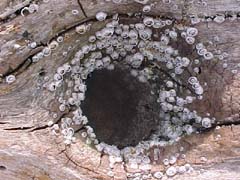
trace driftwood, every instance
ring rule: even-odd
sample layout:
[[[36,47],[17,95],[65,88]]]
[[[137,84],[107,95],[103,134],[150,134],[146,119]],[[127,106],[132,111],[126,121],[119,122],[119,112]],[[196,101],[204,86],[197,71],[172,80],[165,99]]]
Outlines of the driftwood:
[[[0,88],[0,179],[17,180],[44,180],[111,179],[107,174],[109,168],[107,155],[103,156],[77,138],[77,142],[68,147],[63,144],[61,137],[53,136],[47,124],[51,117],[50,112],[56,111],[56,107],[50,106],[55,97],[41,86],[42,78],[39,72],[44,71],[46,76],[51,77],[58,66],[68,61],[81,45],[87,42],[87,36],[104,26],[102,22],[96,22],[95,13],[101,10],[112,14],[116,13],[125,14],[132,12],[138,12],[142,9],[142,5],[134,2],[118,5],[102,0],[51,0],[47,3],[38,0],[39,10],[31,14],[22,17],[19,11],[33,1],[18,1],[0,0],[0,44],[1,48],[0,55],[0,73],[2,77],[11,74],[15,74],[17,78],[15,82],[9,85],[4,82],[4,78],[1,79]],[[196,171],[191,174],[177,175],[172,179],[240,179],[240,129],[239,125],[240,93],[240,74],[234,74],[222,68],[222,61],[214,64],[210,64],[201,74],[201,79],[208,83],[208,89],[204,98],[201,102],[192,106],[203,114],[209,113],[215,117],[220,127],[201,134],[195,134],[183,138],[175,145],[166,147],[163,156],[167,156],[178,151],[179,147],[183,146],[186,159],[178,164],[190,163]],[[240,39],[239,20],[232,21],[228,20],[221,24],[211,22],[198,24],[199,34],[198,38],[202,41],[212,40],[215,36],[219,36],[218,49],[229,54],[228,68],[238,66],[240,55]],[[160,3],[156,5],[151,12],[152,14],[183,19],[189,14],[193,13],[204,16],[213,16],[220,12],[231,11],[236,12],[240,11],[238,1],[224,0],[213,0],[208,2],[207,8],[192,6],[188,0],[184,1],[176,1],[179,6],[179,10],[173,11],[167,6]],[[64,35],[65,41],[49,56],[36,63],[31,63],[28,58],[38,52],[59,34]],[[115,175],[114,179],[126,179],[126,174],[133,170],[120,164],[114,168]],[[91,24],[91,29],[84,35],[76,34],[75,27],[85,22]],[[27,47],[26,39],[37,42],[37,47],[33,50]],[[13,47],[16,43],[22,45],[22,49],[16,53]],[[153,165],[152,172],[163,169],[162,165]],[[71,10],[78,10],[79,14],[73,15]],[[208,161],[202,161],[201,157],[206,157]],[[69,52],[64,57],[63,52]],[[71,51],[67,50],[71,46]],[[58,114],[59,119],[62,114]],[[77,37],[79,41],[75,42]]]

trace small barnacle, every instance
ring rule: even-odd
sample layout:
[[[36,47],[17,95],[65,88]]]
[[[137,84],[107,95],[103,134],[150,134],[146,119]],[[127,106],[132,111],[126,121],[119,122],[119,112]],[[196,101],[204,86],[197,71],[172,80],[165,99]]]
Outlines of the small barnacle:
[[[169,160],[169,164],[173,165],[174,164],[176,163],[177,159],[175,156],[170,156]]]
[[[29,8],[28,9],[29,13],[35,13],[33,12],[38,11],[39,7],[37,4],[30,4]]]
[[[160,42],[164,45],[168,45],[168,44],[170,40],[168,39],[170,38],[164,35],[162,37],[161,35]]]
[[[225,21],[225,17],[224,14],[218,14],[220,15],[216,15],[216,17],[214,19],[215,22],[220,24],[224,22]]]
[[[36,55],[34,55],[32,58],[32,62],[37,62],[41,59]]]
[[[143,4],[147,4],[149,0],[134,0],[135,2]]]
[[[198,49],[197,51],[198,55],[203,56],[205,56],[203,55],[207,53],[207,49],[203,48],[204,49]]]
[[[113,3],[120,4],[122,1],[123,0],[112,0]]]
[[[182,65],[183,67],[187,67],[189,65],[190,61],[187,57],[184,57],[180,60],[182,61]]]
[[[57,39],[58,44],[59,43],[63,42],[64,39],[63,36],[58,36]]]
[[[204,45],[201,43],[197,43],[196,45],[196,49],[199,50],[200,49],[204,49]]]
[[[151,10],[151,6],[149,5],[145,5],[142,10],[142,11],[146,13],[146,12],[150,12]]]
[[[193,37],[197,36],[198,32],[197,28],[196,28],[191,27],[187,28],[187,32],[186,30],[187,36]]]
[[[195,43],[195,38],[190,36],[187,36],[185,39],[187,43],[191,45]]]
[[[99,21],[103,21],[107,18],[107,14],[104,12],[98,12],[95,17],[97,17],[95,18]]]
[[[54,75],[54,80],[57,81],[61,81],[63,78],[63,76],[57,73],[55,74]]]
[[[79,14],[79,11],[75,9],[73,11],[72,9],[72,14],[75,15]]]
[[[49,127],[53,125],[55,123],[51,120],[50,120],[47,125],[49,126]]]
[[[88,41],[92,43],[96,41],[96,36],[92,36],[94,35],[90,36],[89,35]]]
[[[9,84],[13,83],[16,79],[17,78],[13,75],[8,75],[7,77],[6,75],[6,80],[7,84]]]
[[[202,126],[205,128],[210,128],[212,126],[211,123],[211,119],[210,119],[206,117],[202,119]]]
[[[59,45],[57,41],[54,40],[51,42],[50,43],[48,46],[51,50],[55,50]]]
[[[87,30],[87,26],[84,24],[77,26],[75,29],[78,34],[84,34]]]
[[[173,39],[176,39],[177,37],[178,36],[176,31],[170,31],[169,33],[169,37]]]
[[[59,75],[63,76],[66,72],[64,67],[58,67],[57,72]]]
[[[33,49],[37,47],[37,43],[36,42],[32,42],[28,45],[29,47],[29,48]]]
[[[170,26],[168,25],[170,25],[174,22],[173,21],[169,19],[168,19],[165,21],[166,25]]]
[[[198,83],[198,79],[195,77],[193,76],[189,78],[188,81],[189,83],[193,85],[194,84]]]
[[[53,82],[49,84],[48,89],[50,91],[55,91],[56,89],[56,84]]]
[[[45,56],[49,56],[51,53],[51,49],[49,47],[45,47],[42,51],[43,55]]]
[[[204,53],[203,57],[204,55],[204,59],[209,60],[213,58],[213,54],[211,52],[208,52]]]
[[[163,162],[164,165],[167,166],[169,165],[169,159],[164,159]]]
[[[181,174],[185,173],[186,171],[186,167],[185,166],[181,166],[179,167],[177,172]]]
[[[185,69],[183,69],[180,67],[176,67],[175,70],[175,74],[182,74],[184,70]]]
[[[175,175],[177,173],[177,169],[174,167],[173,166],[169,167],[166,171],[166,175],[171,177]]]
[[[26,15],[24,13],[27,11],[29,14],[29,8],[28,7],[24,7],[21,11],[21,15],[24,16]]]
[[[145,17],[143,20],[143,24],[146,26],[150,27],[153,26],[154,23],[154,19],[151,17]]]
[[[196,24],[200,23],[201,21],[201,19],[200,18],[196,16],[192,16],[191,19],[191,24],[195,25]]]

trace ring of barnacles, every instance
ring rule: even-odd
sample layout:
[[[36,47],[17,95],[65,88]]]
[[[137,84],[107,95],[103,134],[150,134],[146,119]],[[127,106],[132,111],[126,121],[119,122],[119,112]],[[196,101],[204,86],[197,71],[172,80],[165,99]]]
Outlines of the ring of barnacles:
[[[143,163],[147,164],[151,162],[150,158],[146,155],[144,155],[144,151],[154,146],[164,146],[168,144],[172,144],[185,134],[190,134],[201,129],[211,128],[215,118],[203,117],[199,116],[196,111],[188,109],[189,104],[203,98],[204,90],[201,83],[197,78],[201,65],[213,58],[213,54],[207,50],[203,43],[197,41],[198,30],[194,27],[186,26],[169,19],[154,18],[150,16],[145,16],[138,19],[138,22],[130,24],[120,23],[120,19],[117,14],[112,17],[112,21],[107,23],[105,27],[95,33],[95,35],[89,36],[88,44],[81,47],[70,62],[63,64],[57,69],[52,81],[48,86],[48,90],[53,92],[64,85],[68,86],[63,97],[59,98],[59,111],[65,111],[67,107],[75,107],[70,117],[61,118],[61,126],[50,124],[55,132],[59,131],[63,135],[65,144],[70,145],[75,139],[74,134],[76,126],[83,126],[86,130],[81,132],[81,136],[85,139],[87,145],[92,145],[99,151],[110,155],[112,163],[125,161],[133,163]],[[88,119],[82,110],[81,105],[85,98],[85,94],[87,90],[86,81],[91,73],[97,70],[105,69],[114,70],[115,66],[120,63],[130,70],[131,75],[135,77],[140,83],[155,82],[160,81],[163,83],[157,85],[158,90],[153,92],[159,97],[156,100],[160,106],[159,120],[157,130],[146,140],[140,142],[134,147],[129,146],[121,149],[114,145],[99,142],[93,128],[88,125]],[[177,43],[183,43],[179,46],[190,47],[190,51],[194,51],[196,58],[192,59],[182,55],[182,49],[178,49]],[[59,36],[59,39],[51,43],[50,48],[46,48],[40,53],[48,55],[58,42],[62,41]],[[107,17],[106,12],[100,12],[96,14],[96,19],[103,22]],[[87,27],[84,24],[75,29],[80,34],[84,33]],[[36,62],[39,58],[39,54],[33,57]]]

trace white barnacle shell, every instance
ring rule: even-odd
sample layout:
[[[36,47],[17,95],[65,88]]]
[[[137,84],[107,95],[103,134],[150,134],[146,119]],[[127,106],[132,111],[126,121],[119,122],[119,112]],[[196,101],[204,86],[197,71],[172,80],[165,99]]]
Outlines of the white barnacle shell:
[[[202,95],[204,91],[202,87],[201,86],[195,89],[195,93],[198,95]]]
[[[87,124],[88,122],[88,118],[86,116],[82,116],[81,119],[83,125]]]
[[[54,80],[57,81],[61,81],[63,78],[63,76],[57,73],[55,74],[54,75]]]
[[[201,43],[197,43],[196,45],[196,49],[199,50],[200,49],[204,49],[204,45]]]
[[[134,0],[135,2],[143,4],[147,4],[149,0]]]
[[[150,27],[153,26],[154,23],[154,19],[151,17],[145,17],[143,20],[143,24],[146,26]]]
[[[26,15],[24,14],[25,12],[26,11],[30,13],[29,10],[29,8],[28,7],[24,7],[21,11],[21,15],[24,16]]]
[[[187,36],[185,39],[187,43],[191,45],[195,43],[195,38],[190,36]]]
[[[207,49],[203,48],[204,49],[198,49],[197,51],[198,55],[203,56],[205,56],[203,55],[207,53]]]
[[[141,39],[146,40],[150,39],[152,35],[152,30],[148,28],[147,28],[143,30],[141,30],[139,31],[139,35]]]
[[[204,53],[203,57],[204,55],[204,59],[209,60],[213,58],[213,54],[211,52],[208,52]]]
[[[41,59],[36,55],[34,55],[32,58],[32,62],[37,62]]]
[[[96,41],[96,36],[92,35],[91,37],[90,35],[88,41],[92,43]]]
[[[48,89],[50,91],[55,91],[57,86],[55,86],[57,85],[53,82],[49,84]]]
[[[75,28],[75,31],[79,34],[84,34],[87,30],[87,26],[84,24],[80,25]]]
[[[176,31],[170,31],[169,33],[169,37],[173,39],[176,39],[178,35]]]
[[[35,13],[33,12],[38,11],[39,7],[38,5],[33,3],[34,4],[30,4],[28,9],[29,11],[29,13]]]
[[[178,173],[182,174],[186,172],[186,167],[184,166],[180,166],[178,169]]]
[[[177,169],[174,167],[173,166],[169,167],[166,171],[166,175],[171,177],[175,175],[177,173]]]
[[[58,74],[63,76],[66,72],[65,68],[61,66],[62,67],[59,67],[57,68],[57,72]]]
[[[45,47],[42,51],[43,55],[47,57],[48,56],[51,54],[51,49],[49,47]]]
[[[191,24],[194,24],[192,25],[197,24],[201,22],[201,20],[199,17],[195,16],[192,16],[194,17],[191,17]]]
[[[98,12],[95,17],[97,17],[95,18],[99,21],[103,21],[107,18],[107,14],[104,12]]]
[[[30,48],[33,49],[37,47],[37,43],[35,42],[31,42],[29,45]]]
[[[169,159],[164,159],[163,162],[164,165],[167,166],[169,165]]]
[[[163,173],[159,171],[157,173],[156,171],[153,175],[153,177],[157,179],[161,179],[163,177]]]
[[[184,57],[180,60],[182,61],[182,65],[183,67],[187,67],[189,65],[190,61],[187,57]]]
[[[151,6],[149,5],[145,5],[142,10],[144,12],[150,12],[151,10]]]
[[[167,80],[166,85],[168,88],[172,88],[174,85],[172,81],[168,81]]]
[[[79,14],[79,11],[77,9],[73,9],[75,10],[72,10],[72,14],[75,15]]]
[[[169,37],[168,37],[164,35],[160,37],[162,38],[160,40],[163,45],[167,45],[168,44],[170,40],[169,41]]]
[[[196,77],[192,76],[193,77],[189,77],[188,81],[191,85],[192,84],[198,83],[198,79]]]
[[[71,97],[68,99],[68,103],[71,105],[75,105],[75,99]]]
[[[169,4],[173,1],[169,0],[163,0],[161,1],[165,4]]]
[[[198,32],[198,29],[193,27],[191,27],[187,28],[187,32],[186,30],[187,36],[193,37],[197,36]]]
[[[212,126],[211,123],[211,119],[207,117],[206,117],[202,119],[202,126],[205,128],[210,128]]]
[[[54,40],[51,42],[50,43],[48,46],[51,50],[55,50],[59,45],[57,41]]]
[[[114,28],[106,28],[102,29],[102,32],[104,37],[108,37],[112,36],[114,32]]]
[[[113,3],[120,4],[122,1],[123,0],[112,0]]]
[[[220,15],[216,15],[216,17],[214,19],[215,22],[221,24],[219,23],[223,23],[225,20],[225,16],[222,14],[218,14]]]
[[[176,67],[175,70],[175,74],[182,74],[184,70],[185,69],[183,69],[180,67]]]
[[[58,44],[59,43],[63,42],[64,39],[63,36],[58,36],[57,39]]]
[[[166,66],[168,69],[173,69],[174,67],[172,62],[168,62],[167,61]]]
[[[82,132],[81,135],[83,138],[86,138],[88,134],[86,133],[88,132]]]
[[[104,65],[102,60],[97,60],[95,64],[96,69],[101,69],[103,66]]]
[[[135,27],[138,31],[140,30],[144,30],[145,26],[143,23],[137,23],[136,22]]]
[[[170,164],[172,165],[176,163],[177,159],[177,157],[175,156],[170,156],[169,161]]]
[[[9,75],[6,77],[6,81],[8,85],[9,84],[13,83],[16,79],[17,78],[13,75]]]
[[[138,32],[135,30],[130,30],[128,35],[130,38],[137,39],[138,37]]]

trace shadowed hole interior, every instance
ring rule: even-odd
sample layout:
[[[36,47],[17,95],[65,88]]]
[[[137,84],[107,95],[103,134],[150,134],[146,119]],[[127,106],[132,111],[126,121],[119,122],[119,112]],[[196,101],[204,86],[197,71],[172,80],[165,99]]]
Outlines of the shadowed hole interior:
[[[106,69],[94,71],[87,81],[87,87],[86,98],[82,105],[83,113],[89,118],[89,124],[94,130],[98,139],[106,143],[118,146],[119,149],[130,145],[137,145],[139,141],[143,140],[149,137],[151,133],[158,124],[158,110],[159,110],[155,95],[151,94],[151,87],[149,83],[142,83],[132,76],[129,69],[116,66],[115,70],[110,71]]]

